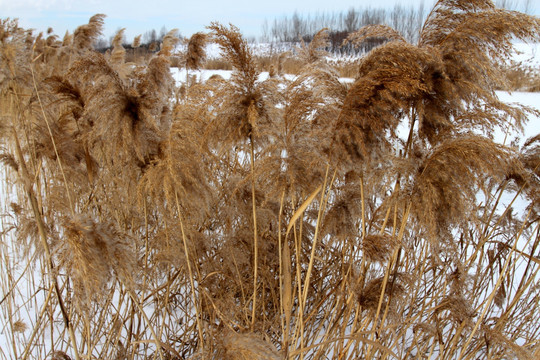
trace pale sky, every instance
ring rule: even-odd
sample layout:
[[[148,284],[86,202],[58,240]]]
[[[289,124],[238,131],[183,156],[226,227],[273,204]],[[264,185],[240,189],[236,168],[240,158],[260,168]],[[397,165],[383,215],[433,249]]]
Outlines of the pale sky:
[[[112,35],[120,28],[126,28],[126,39],[129,43],[136,36],[154,28],[159,33],[163,25],[169,30],[177,28],[184,37],[199,31],[207,31],[205,27],[216,21],[226,24],[232,23],[240,29],[245,36],[260,36],[262,25],[265,19],[272,20],[286,15],[291,16],[296,10],[300,15],[314,14],[318,12],[345,12],[352,7],[357,8],[392,8],[397,4],[417,7],[420,2],[416,0],[387,0],[365,1],[341,0],[306,0],[300,1],[282,0],[169,0],[47,0],[0,0],[0,18],[18,18],[21,27],[45,32],[48,27],[53,27],[54,33],[62,37],[67,30],[73,32],[77,26],[87,23],[89,18],[95,14],[100,13],[106,14],[104,34],[106,38]],[[424,0],[425,11],[429,10],[436,0]],[[536,7],[537,0],[532,0],[532,8]]]
[[[205,27],[216,21],[226,24],[232,23],[240,29],[245,36],[260,36],[265,17],[270,23],[274,18],[292,14],[296,11],[300,14],[323,12],[345,12],[352,7],[386,7],[391,8],[396,4],[408,5],[420,3],[413,0],[380,0],[367,2],[348,0],[305,0],[301,1],[281,0],[145,0],[0,0],[0,18],[18,18],[20,27],[44,31],[51,26],[57,35],[63,36],[66,30],[72,32],[78,26],[87,22],[92,15],[99,13],[106,14],[104,34],[107,38],[120,28],[126,28],[126,37],[129,43],[133,37],[152,29],[158,32],[164,26],[169,30],[177,27],[182,35],[187,36],[199,31],[206,31]],[[429,7],[433,0],[424,0],[425,6]]]

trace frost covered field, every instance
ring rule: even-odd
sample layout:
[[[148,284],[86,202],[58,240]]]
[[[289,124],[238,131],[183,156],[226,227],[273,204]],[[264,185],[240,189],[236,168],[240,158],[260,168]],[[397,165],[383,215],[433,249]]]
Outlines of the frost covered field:
[[[121,29],[108,52],[98,53],[91,47],[102,29],[104,17],[98,14],[65,38],[33,36],[8,19],[0,21],[0,82],[2,230],[0,241],[0,359],[490,359],[536,359],[540,354],[540,199],[540,92],[500,91],[503,86],[533,89],[539,68],[540,23],[535,17],[493,8],[488,1],[440,1],[428,16],[417,46],[409,43],[388,26],[368,26],[350,34],[348,40],[357,48],[371,39],[386,39],[360,59],[337,58],[326,51],[329,33],[324,30],[285,54],[264,54],[249,45],[235,27],[212,23],[205,34],[195,34],[181,46],[173,30],[165,38],[157,51],[123,47]],[[225,64],[233,70],[204,70],[210,64]],[[342,76],[344,62],[355,71],[355,78]],[[517,48],[511,62],[504,58],[511,43]],[[502,60],[508,61],[505,72],[498,71]],[[502,74],[513,80],[504,84]]]

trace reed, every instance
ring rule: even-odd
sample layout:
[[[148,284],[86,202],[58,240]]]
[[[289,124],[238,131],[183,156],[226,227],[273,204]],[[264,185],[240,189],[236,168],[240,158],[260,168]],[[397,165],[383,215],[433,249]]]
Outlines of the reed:
[[[0,20],[0,159],[4,165],[0,281],[0,319],[7,346],[0,351],[0,359],[30,358],[177,359],[436,359],[534,359],[540,352],[540,273],[540,203],[539,136],[534,136],[521,147],[496,144],[490,136],[498,129],[521,128],[531,115],[540,116],[539,110],[502,103],[494,93],[506,80],[500,64],[511,55],[513,39],[540,41],[540,21],[535,17],[497,8],[489,0],[437,1],[414,45],[396,31],[384,26],[364,27],[347,39],[354,47],[376,37],[381,44],[359,60],[352,85],[340,81],[339,66],[326,60],[327,29],[319,31],[312,42],[278,58],[273,77],[261,79],[259,62],[237,27],[213,23],[188,41],[187,53],[177,53],[177,30],[169,32],[157,54],[128,63],[122,43],[123,28],[116,34],[111,54],[101,54],[91,49],[103,26],[104,15],[97,15],[60,41],[51,33],[35,35],[10,19]],[[203,66],[205,42],[216,42],[233,71],[229,81],[219,77],[177,84],[170,73],[171,60],[192,71]],[[510,196],[528,204],[525,213],[517,214],[501,200]],[[283,76],[287,59],[295,62],[295,78]]]

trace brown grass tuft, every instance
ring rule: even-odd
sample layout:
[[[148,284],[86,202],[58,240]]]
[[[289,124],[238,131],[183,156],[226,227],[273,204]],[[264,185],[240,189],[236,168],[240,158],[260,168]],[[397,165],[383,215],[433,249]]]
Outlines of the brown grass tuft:
[[[329,45],[329,38],[328,29],[325,28],[318,31],[313,37],[312,41],[307,45],[302,41],[301,47],[297,49],[300,59],[304,61],[305,63],[310,64],[323,60],[324,56],[328,55],[326,49]]]
[[[358,31],[352,33],[344,40],[343,45],[351,43],[355,46],[359,46],[364,42],[371,39],[380,39],[382,38],[388,41],[393,41],[397,40],[402,41],[406,41],[400,33],[394,29],[386,25],[377,24],[373,25],[368,25],[363,27]]]
[[[18,171],[18,167],[19,169],[17,162],[12,154],[6,153],[2,153],[4,154],[0,154],[0,160],[3,164],[12,168],[13,170]]]
[[[199,32],[192,35],[188,42],[187,48],[186,59],[186,65],[185,65],[187,69],[195,70],[200,68],[206,59],[206,54],[205,47],[208,39],[207,35],[201,32]]]
[[[83,305],[88,305],[92,300],[97,299],[108,284],[116,277],[129,286],[133,286],[137,277],[136,270],[136,255],[128,235],[121,232],[112,224],[98,222],[83,216],[72,218],[66,218],[63,222],[64,235],[57,245],[57,256],[60,260],[61,267],[65,269],[75,283],[75,290],[81,292],[79,299]]]
[[[167,56],[165,57],[171,56],[175,46],[179,42],[179,38],[177,36],[178,29],[172,29],[167,33],[163,39],[161,46],[161,48],[158,54],[158,55]]]
[[[366,236],[363,240],[362,243],[363,254],[372,262],[378,262],[382,264],[389,260],[396,246],[395,242],[390,235],[371,234]]]
[[[89,23],[85,25],[80,26],[74,31],[73,36],[73,44],[76,49],[81,50],[90,50],[93,44],[97,39],[101,35],[104,23],[104,18],[107,16],[103,14],[96,14],[90,18]]]
[[[240,334],[236,333],[230,333],[224,337],[223,341],[224,343],[224,355],[223,359],[232,360],[277,360],[281,358],[277,350],[274,345],[262,339],[255,334],[249,333]]]
[[[111,62],[115,65],[120,65],[124,64],[125,60],[125,56],[126,52],[122,44],[123,39],[125,31],[125,28],[118,30],[113,39],[111,43],[113,47],[113,49],[111,53]]]
[[[23,333],[27,330],[28,326],[27,325],[24,321],[20,320],[18,320],[13,323],[13,330],[14,332]]]
[[[469,219],[474,209],[469,207],[471,203],[467,200],[475,197],[477,191],[488,178],[494,177],[500,180],[505,178],[509,171],[517,166],[506,149],[486,138],[470,134],[463,134],[457,139],[447,139],[425,156],[419,166],[411,184],[412,210],[420,224],[426,227],[437,238],[447,231],[450,224],[456,224]]]
[[[377,311],[381,297],[383,297],[382,305],[382,309],[386,308],[386,306],[391,306],[396,309],[401,298],[406,295],[406,287],[400,282],[400,275],[395,278],[391,277],[386,283],[384,277],[378,277],[370,280],[358,294],[358,298],[357,298],[359,305],[363,308],[375,313]],[[391,296],[392,303],[388,303],[390,296]],[[383,285],[384,287],[384,294],[383,291]]]
[[[132,43],[132,48],[136,48],[140,47],[141,43],[141,39],[142,35],[139,35],[135,37]]]
[[[54,351],[52,355],[51,360],[72,360],[70,356],[64,352],[62,351]]]

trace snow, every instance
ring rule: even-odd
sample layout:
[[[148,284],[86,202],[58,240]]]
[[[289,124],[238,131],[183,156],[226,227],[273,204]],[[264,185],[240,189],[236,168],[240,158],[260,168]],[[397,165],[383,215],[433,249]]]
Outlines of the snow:
[[[500,143],[508,145],[512,141],[516,141],[519,146],[523,145],[527,139],[537,135],[540,133],[540,118],[531,114],[528,122],[525,124],[523,134],[521,134],[515,131],[511,132],[506,136],[501,132],[495,132],[495,140]],[[509,104],[518,104],[534,108],[540,110],[540,92],[516,92],[508,93],[510,92],[499,91],[497,94],[498,98],[502,101]]]
[[[512,59],[515,63],[519,63],[523,65],[533,67],[538,71],[540,68],[540,43],[529,43],[519,42],[514,44],[514,56],[513,54]]]

